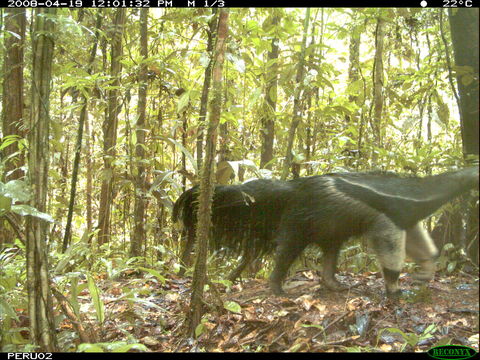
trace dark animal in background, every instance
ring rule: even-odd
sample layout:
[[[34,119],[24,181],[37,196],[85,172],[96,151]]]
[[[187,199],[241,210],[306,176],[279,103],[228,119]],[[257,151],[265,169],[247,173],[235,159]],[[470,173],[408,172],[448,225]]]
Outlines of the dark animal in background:
[[[470,190],[478,187],[479,166],[433,176],[423,177],[404,176],[388,173],[338,173],[294,179],[289,181],[267,180],[254,180],[240,185],[216,186],[212,207],[212,232],[210,241],[213,248],[225,248],[243,256],[244,260],[230,277],[237,277],[245,265],[254,259],[276,250],[274,269],[270,277],[270,286],[275,294],[283,294],[282,283],[290,266],[308,244],[318,244],[324,253],[323,278],[326,287],[336,290],[343,287],[335,279],[337,259],[342,244],[351,237],[366,236],[380,261],[388,297],[399,293],[398,278],[407,254],[421,267],[415,277],[419,280],[431,280],[435,272],[435,261],[438,251],[429,235],[421,226],[420,221],[430,215],[445,203]],[[193,240],[195,230],[198,187],[194,187],[181,195],[174,206],[172,219],[181,221]]]

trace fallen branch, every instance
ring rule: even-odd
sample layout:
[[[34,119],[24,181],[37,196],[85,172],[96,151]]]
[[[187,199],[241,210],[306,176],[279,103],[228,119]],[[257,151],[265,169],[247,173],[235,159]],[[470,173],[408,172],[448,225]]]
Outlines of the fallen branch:
[[[14,218],[14,217],[7,213],[1,216],[4,217],[10,225],[13,230],[14,230],[22,244],[25,245],[26,243],[25,237],[23,233],[20,229],[20,226],[19,226]]]
[[[70,303],[66,297],[52,284],[51,286],[52,292],[61,307],[63,312],[68,318],[74,327],[79,336],[82,343],[96,343],[98,339],[91,339],[84,328],[80,320],[76,315]]]

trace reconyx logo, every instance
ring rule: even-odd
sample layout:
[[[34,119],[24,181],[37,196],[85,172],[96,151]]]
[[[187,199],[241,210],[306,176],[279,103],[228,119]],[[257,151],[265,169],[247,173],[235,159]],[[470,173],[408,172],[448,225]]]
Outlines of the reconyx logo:
[[[467,346],[455,345],[445,345],[443,346],[438,346],[428,350],[427,354],[436,359],[445,360],[449,359],[453,359],[457,360],[470,358],[476,355],[478,353],[473,349]]]

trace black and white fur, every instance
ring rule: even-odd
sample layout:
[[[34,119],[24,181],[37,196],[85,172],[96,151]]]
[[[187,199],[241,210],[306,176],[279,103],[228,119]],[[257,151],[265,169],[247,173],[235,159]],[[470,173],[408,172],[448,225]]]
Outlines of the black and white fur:
[[[289,181],[267,180],[254,180],[241,185],[216,186],[213,203],[211,245],[215,248],[226,248],[243,256],[244,260],[231,277],[236,277],[250,261],[276,249],[274,269],[270,277],[270,286],[275,294],[283,294],[282,283],[292,263],[309,244],[318,244],[324,253],[323,280],[329,288],[337,290],[342,287],[335,279],[337,260],[341,245],[350,238],[360,236],[367,237],[381,264],[387,295],[393,296],[399,293],[398,278],[407,254],[421,267],[416,276],[420,280],[430,280],[435,274],[435,261],[438,251],[429,235],[422,227],[420,221],[433,213],[442,205],[465,192],[478,187],[478,166],[433,176],[423,177],[402,176],[388,173],[340,173],[294,179]],[[190,234],[194,234],[196,219],[196,203],[198,188],[194,187],[182,194],[175,204],[173,214],[174,221],[180,220]]]

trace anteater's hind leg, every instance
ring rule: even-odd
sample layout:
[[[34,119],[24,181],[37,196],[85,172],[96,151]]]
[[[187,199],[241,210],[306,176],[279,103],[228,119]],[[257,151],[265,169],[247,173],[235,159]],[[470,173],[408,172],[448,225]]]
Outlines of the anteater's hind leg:
[[[390,219],[383,215],[379,215],[366,234],[368,237],[381,265],[386,289],[387,297],[394,297],[400,294],[400,289],[398,283],[399,275],[404,263],[405,255],[406,232],[397,227]]]
[[[438,251],[432,239],[426,230],[419,223],[406,231],[406,251],[408,256],[412,258],[420,267],[419,271],[412,275],[416,280],[427,281],[433,279],[436,269],[435,260],[438,255]]]

